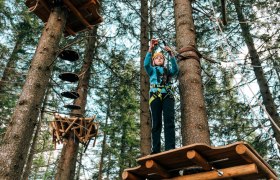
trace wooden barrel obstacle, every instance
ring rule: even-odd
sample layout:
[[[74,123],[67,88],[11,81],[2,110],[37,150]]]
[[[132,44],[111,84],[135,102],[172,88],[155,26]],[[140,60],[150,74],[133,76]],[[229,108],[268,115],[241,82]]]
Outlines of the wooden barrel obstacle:
[[[88,29],[92,29],[94,25],[95,25],[102,22],[103,20],[98,11],[100,4],[98,0],[61,0],[61,4],[68,9],[68,13],[66,25],[64,34],[66,36],[70,35],[74,35],[78,32]],[[29,6],[29,11],[31,11],[35,13],[42,21],[46,23],[48,20],[51,11],[53,6],[54,1],[46,0],[26,0],[25,3],[28,8]]]
[[[150,155],[137,159],[139,166],[132,168],[125,169],[122,175],[123,180],[157,180],[161,179],[178,180],[198,180],[221,179],[251,180],[262,179],[277,180],[277,174],[272,169],[260,156],[254,149],[244,142],[238,142],[230,145],[219,147],[212,147],[205,144],[195,144],[187,146],[152,155]]]
[[[56,114],[53,121],[49,124],[52,128],[53,142],[56,146],[57,143],[63,143],[63,140],[68,138],[70,134],[71,130],[75,136],[79,141],[79,142],[87,147],[90,141],[90,140],[94,138],[94,141],[93,146],[95,146],[95,144],[98,132],[98,127],[99,127],[98,123],[94,122],[96,116],[90,117],[92,118],[76,117],[63,117],[57,114]]]

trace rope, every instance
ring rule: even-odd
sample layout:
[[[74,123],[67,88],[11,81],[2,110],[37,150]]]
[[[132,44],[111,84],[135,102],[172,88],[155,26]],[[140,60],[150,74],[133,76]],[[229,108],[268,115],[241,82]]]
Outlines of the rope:
[[[270,120],[272,124],[276,127],[276,128],[280,133],[280,129],[272,118],[269,114],[266,109],[263,105],[258,99],[250,86],[247,81],[246,78],[245,79],[242,73],[241,74],[241,78],[246,81],[245,82],[251,92],[253,96],[253,100],[255,98],[258,104],[263,110],[266,114]],[[276,141],[274,137],[271,136],[271,135],[265,127],[264,125],[259,119],[256,112],[253,109],[249,101],[245,95],[245,93],[241,90],[239,86],[236,88],[238,88],[244,97],[246,101],[247,101],[252,113],[254,114],[257,120],[261,126],[263,130],[267,133],[270,138],[271,139],[275,141],[280,148],[280,144]],[[229,43],[228,45],[228,40],[227,40],[225,35],[220,25],[219,26],[219,21],[216,19],[215,19],[217,23],[216,24],[220,32],[223,36],[222,40],[226,43],[227,47],[230,47]],[[213,3],[208,0],[209,3],[212,9],[214,14],[216,14],[213,4]],[[231,50],[227,50],[227,54],[228,52],[231,57],[232,55]],[[234,80],[237,85],[238,83],[235,77]],[[218,33],[216,27],[215,28],[215,32],[216,32],[218,36]],[[234,78],[234,74],[231,69],[231,72]],[[234,60],[233,63],[236,63]],[[224,49],[223,47],[222,45],[222,49]]]
[[[141,12],[140,14],[136,8],[135,10],[135,8],[131,3],[126,0],[124,0],[125,4],[126,4],[132,8],[139,16],[144,22],[145,20],[145,22],[148,26],[150,30],[153,30],[153,28],[149,23],[141,14]],[[153,32],[156,32],[159,38],[159,40],[164,40],[162,41],[166,42],[166,40],[164,36],[160,30],[155,26],[156,31]],[[177,51],[170,47],[170,48],[174,54],[177,54],[175,55],[179,54]]]
[[[35,5],[32,9],[32,6],[30,10],[29,8],[27,12],[30,13],[36,10],[37,7],[39,3],[39,0],[37,0]]]

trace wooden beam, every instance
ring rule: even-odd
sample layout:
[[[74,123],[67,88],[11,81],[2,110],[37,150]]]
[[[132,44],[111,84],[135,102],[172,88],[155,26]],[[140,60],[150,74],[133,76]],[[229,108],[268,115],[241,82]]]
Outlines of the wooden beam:
[[[67,128],[64,133],[63,136],[66,135],[69,130],[72,129],[72,128],[75,123],[79,118],[75,118],[72,122]]]
[[[97,125],[96,129],[97,127],[95,139],[93,144],[93,148],[95,146],[97,137],[96,137],[98,134],[99,127],[97,123],[96,125]]]
[[[125,180],[141,180],[144,178],[141,178],[127,171],[124,171],[122,174],[122,179]]]
[[[60,140],[60,136],[58,132],[59,132],[59,130],[56,125],[56,122],[51,122],[52,125],[55,131],[56,137],[59,141]]]
[[[74,36],[76,34],[70,27],[66,25],[65,29],[68,34]]]
[[[91,29],[93,28],[92,25],[89,24],[89,23],[76,8],[69,0],[63,0],[64,3],[73,13],[87,28]]]
[[[85,124],[83,119],[81,119],[79,125],[80,128],[79,135],[80,136],[82,137],[83,136],[84,128],[84,124]]]
[[[89,1],[82,5],[81,8],[83,8],[81,9],[86,8],[93,4],[95,5],[100,2],[96,1],[97,0],[89,0]]]
[[[187,158],[196,164],[202,167],[203,169],[209,171],[207,170],[211,170],[212,166],[208,164],[208,163],[205,159],[204,157],[203,157],[198,153],[194,150],[190,150],[189,152],[188,150],[186,157],[187,155]]]
[[[165,168],[155,162],[156,161],[151,160],[147,160],[145,164],[146,168],[151,169],[153,169],[155,172],[156,173],[161,176],[161,177],[166,178],[170,177],[170,175]]]
[[[69,120],[72,121],[76,119],[78,117],[71,117],[73,118],[67,117],[62,117],[58,115],[55,115],[55,119]],[[90,121],[94,120],[95,116],[88,118],[79,118],[81,119]]]
[[[256,165],[254,164],[247,164],[249,165],[244,165],[227,168],[222,169],[218,170],[223,172],[223,176],[219,176],[217,171],[213,171],[198,173],[190,175],[180,176],[172,178],[169,179],[172,180],[207,180],[222,179],[241,176],[253,174],[259,173]]]
[[[46,4],[45,0],[39,0],[39,4],[43,4],[41,5],[45,8],[43,9],[46,9],[48,13],[50,13],[50,9],[48,5]]]
[[[263,171],[268,175],[268,177],[276,180],[278,179],[276,174],[274,174],[273,170],[272,172],[269,166],[263,162],[251,151],[243,144],[238,144],[235,149],[237,153],[238,154],[246,161],[250,163],[253,162]]]

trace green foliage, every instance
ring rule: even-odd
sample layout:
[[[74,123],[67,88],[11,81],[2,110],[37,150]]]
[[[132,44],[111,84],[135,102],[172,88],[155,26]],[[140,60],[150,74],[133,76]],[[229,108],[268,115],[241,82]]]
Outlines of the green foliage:
[[[93,179],[97,178],[100,153],[104,151],[104,160],[103,177],[110,179],[118,179],[122,170],[136,165],[135,159],[140,156],[139,147],[139,116],[140,112],[139,101],[139,56],[140,45],[139,41],[140,27],[140,1],[131,3],[112,1],[104,1],[102,13],[105,21],[98,27],[98,47],[95,51],[86,115],[91,116],[96,113],[100,124],[100,132],[95,148],[89,147],[84,157],[85,162],[81,162],[85,171],[90,172]],[[262,109],[258,108],[256,100],[252,100],[252,95],[248,90],[242,93],[247,85],[255,87],[255,80],[247,50],[239,25],[233,3],[228,0],[227,11],[228,26],[223,26],[220,21],[221,17],[220,0],[214,1],[194,1],[193,5],[194,9],[193,14],[196,29],[198,50],[205,56],[210,57],[221,64],[215,64],[202,60],[202,73],[212,144],[218,146],[240,141],[248,141],[279,173],[279,152],[275,143],[268,135],[259,122],[263,124],[270,134],[272,133],[271,126]],[[12,50],[16,41],[22,39],[21,48],[13,55],[16,60],[14,73],[11,81],[18,82],[20,86],[11,85],[5,92],[0,92],[0,138],[1,140],[15,105],[31,59],[36,47],[44,24],[32,13],[28,13],[23,1],[9,1],[0,0],[0,30],[1,34],[0,49],[0,74],[2,75],[8,60],[12,55]],[[278,1],[252,0],[241,2],[246,21],[249,25],[261,59],[264,70],[278,107],[280,102],[279,47],[279,15],[280,7],[276,5]],[[45,111],[67,113],[62,105],[69,102],[61,98],[60,93],[65,90],[75,90],[76,84],[63,84],[57,77],[62,71],[79,72],[84,56],[83,52],[86,41],[86,33],[80,33],[74,37],[63,38],[60,45],[61,48],[66,46],[80,53],[80,61],[73,63],[68,63],[59,59],[55,59],[53,77],[50,85],[52,90]],[[149,12],[152,16],[149,28],[151,36],[165,40],[170,45],[175,47],[175,34],[173,10],[173,5],[171,1],[156,1],[151,4]],[[52,119],[52,114],[45,120],[36,149],[38,153],[44,152],[44,156],[37,154],[34,159],[32,172],[30,177],[50,179],[54,177],[56,160],[58,156],[51,143],[51,135],[48,128],[48,121]],[[105,147],[101,150],[101,143],[105,134],[107,138]],[[250,110],[249,104],[257,113],[258,117],[254,116]],[[236,81],[236,75],[245,77]],[[258,88],[254,91],[259,95]],[[175,125],[180,126],[178,121]],[[15,11],[12,7],[17,7]],[[248,98],[249,102],[244,99]]]

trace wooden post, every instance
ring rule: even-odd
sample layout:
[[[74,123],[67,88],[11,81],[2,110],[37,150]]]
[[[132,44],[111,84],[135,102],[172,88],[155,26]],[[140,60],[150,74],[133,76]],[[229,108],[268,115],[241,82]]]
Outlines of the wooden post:
[[[153,169],[155,172],[156,173],[163,177],[163,178],[167,178],[170,177],[170,176],[166,169],[160,165],[155,162],[156,161],[151,160],[147,160],[145,164],[146,168],[151,169]]]
[[[187,158],[189,159],[196,164],[200,166],[205,170],[211,170],[212,166],[208,164],[208,162],[198,153],[194,150],[191,150],[187,152]]]
[[[237,145],[235,149],[236,149],[237,154],[238,154],[246,161],[250,163],[252,162],[256,163],[256,165],[266,173],[269,177],[270,178],[277,180],[278,179],[276,175],[272,173],[268,167],[269,166],[265,164],[259,160],[260,159],[256,157],[256,155],[251,152],[245,145],[241,144]]]
[[[254,164],[247,164],[249,165],[244,165],[238,166],[222,169],[219,170],[224,173],[223,174],[222,176],[219,176],[218,172],[214,171],[204,172],[190,175],[180,176],[174,178],[170,178],[170,180],[210,180],[223,179],[228,178],[241,176],[258,173],[258,170],[256,165]]]

